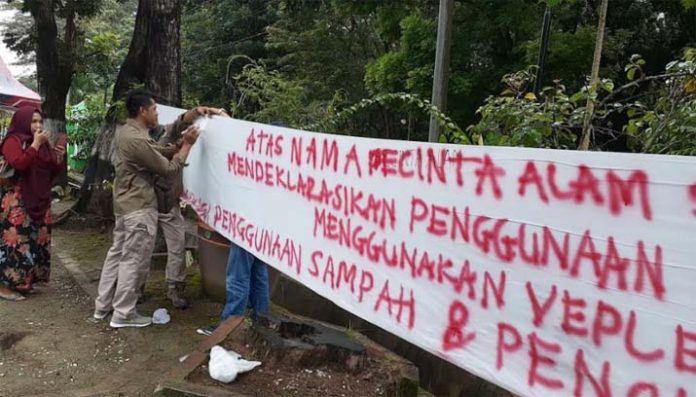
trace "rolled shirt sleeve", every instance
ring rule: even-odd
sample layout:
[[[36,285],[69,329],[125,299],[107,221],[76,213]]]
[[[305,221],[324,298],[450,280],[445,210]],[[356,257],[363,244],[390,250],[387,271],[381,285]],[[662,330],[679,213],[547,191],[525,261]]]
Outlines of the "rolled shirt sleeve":
[[[22,171],[29,169],[32,165],[39,154],[32,146],[29,146],[25,149],[23,149],[20,140],[16,138],[11,137],[6,140],[2,148],[2,153],[7,161],[15,170]]]
[[[123,148],[130,154],[134,162],[146,170],[165,178],[169,178],[177,175],[184,168],[184,163],[179,154],[174,155],[170,161],[157,149],[157,146],[150,142],[145,140],[132,140],[126,145],[130,147]]]

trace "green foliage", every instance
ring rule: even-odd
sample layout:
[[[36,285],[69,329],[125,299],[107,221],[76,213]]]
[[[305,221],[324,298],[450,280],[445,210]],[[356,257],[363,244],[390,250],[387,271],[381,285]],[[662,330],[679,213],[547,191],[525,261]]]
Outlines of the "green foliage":
[[[565,84],[576,89],[582,86],[591,68],[596,36],[596,28],[592,26],[581,26],[573,31],[564,31],[556,30],[551,32],[549,53],[546,67],[547,73],[551,77],[544,82],[550,83],[554,80],[560,80]],[[526,64],[536,64],[539,50],[539,40],[535,39],[524,44]]]
[[[206,103],[224,106],[231,103],[236,117],[267,121],[282,120],[292,126],[313,126],[326,131],[392,139],[426,139],[430,114],[409,98],[430,98],[437,27],[438,3],[427,0],[404,0],[399,2],[336,0],[216,0],[190,1],[183,14],[184,94],[187,105]],[[627,0],[619,6],[610,5],[599,92],[590,92],[585,88],[595,46],[597,9],[580,0],[503,0],[455,1],[450,63],[447,112],[453,125],[473,125],[464,132],[442,134],[449,141],[568,148],[573,148],[587,98],[602,102],[618,89],[619,93],[600,106],[594,124],[597,149],[627,150],[639,147],[628,141],[623,131],[629,120],[612,104],[636,102],[625,95],[650,97],[651,104],[656,91],[643,78],[657,73],[696,37],[695,11],[686,3],[651,0]],[[525,69],[537,61],[543,14],[549,5],[552,16],[550,47],[542,82],[548,88],[529,96],[536,69]],[[513,86],[502,96],[490,96],[499,90],[500,76]],[[617,87],[635,81],[638,88],[626,90]],[[526,71],[525,77],[515,83],[517,69]],[[642,55],[626,64],[632,54]]]
[[[667,64],[664,71],[657,75],[647,75],[643,68],[646,62],[640,55],[634,54],[624,68],[628,83],[618,88],[611,79],[602,79],[596,93],[583,88],[571,95],[566,94],[566,88],[558,82],[553,86],[545,88],[539,98],[528,90],[534,78],[534,70],[529,70],[507,75],[503,78],[506,88],[502,95],[489,97],[478,111],[481,118],[478,123],[469,127],[467,131],[474,141],[489,145],[521,146],[574,149],[579,132],[582,127],[588,97],[598,104],[592,124],[595,130],[596,148],[600,149],[618,139],[625,141],[628,149],[634,151],[667,154],[696,155],[696,50],[688,48],[680,59]],[[643,96],[631,95],[640,88],[645,91]]]
[[[13,51],[19,56],[21,65],[29,65],[35,63],[35,57],[34,53],[35,49],[36,33],[33,27],[33,18],[28,14],[20,12],[22,3],[10,3],[2,7],[6,10],[15,10],[13,18],[7,18],[4,22],[0,24],[0,31],[2,35],[3,42],[7,48]]]
[[[446,116],[423,99],[431,96],[438,9],[437,2],[426,0],[383,1],[379,0],[185,0],[182,15],[182,88],[186,107],[198,103],[230,107],[235,117],[300,127],[314,126],[325,131],[393,139],[426,139],[429,119],[434,116],[446,130],[442,137],[449,142],[497,144],[563,148],[573,148],[588,98],[598,103],[594,125],[595,148],[688,154],[692,117],[691,93],[696,89],[696,80],[689,79],[688,54],[680,59],[682,49],[694,45],[696,1],[630,0],[610,6],[601,72],[602,80],[597,92],[586,89],[595,43],[596,3],[574,0],[479,0],[455,1]],[[55,3],[59,17],[70,7],[79,7],[79,41],[71,101],[106,99],[130,40],[137,0],[66,0]],[[552,15],[550,43],[541,92],[531,92],[537,69],[527,67],[537,62],[542,19],[548,6]],[[30,55],[32,24],[17,23],[5,26],[5,40]],[[677,79],[652,78],[660,74],[679,75]],[[15,3],[30,9],[37,0]],[[501,75],[506,89],[498,96],[499,86]]]
[[[629,137],[628,143],[631,148],[636,151],[665,154],[696,155],[696,49],[688,48],[684,52],[684,56],[680,59],[669,63],[666,67],[664,73],[670,76],[654,88],[655,92],[654,100],[649,103],[638,101],[628,103],[621,107],[620,111],[625,112],[629,119],[623,130]]]
[[[401,23],[402,34],[398,50],[392,51],[366,65],[365,74],[365,84],[371,95],[400,91],[413,92],[426,92],[429,88],[434,65],[435,47],[435,41],[437,29],[436,21],[431,19],[425,19],[420,15],[411,15],[404,18]]]
[[[646,62],[640,54],[635,54],[631,56],[629,63],[625,66],[624,70],[629,81],[632,81],[641,76],[643,73],[642,67]]]
[[[137,0],[102,0],[102,7],[100,13],[80,22],[83,40],[78,52],[74,78],[71,88],[71,102],[76,103],[80,102],[91,96],[101,95],[103,103],[106,104],[111,95],[111,89],[118,73],[119,68],[127,53],[134,26],[134,16],[137,6]]]
[[[349,102],[357,101],[367,96],[363,81],[366,66],[369,61],[382,54],[384,43],[379,41],[373,10],[380,2],[370,1],[361,4],[348,0],[319,1],[307,0],[280,0],[278,6],[278,20],[267,28],[266,48],[275,56],[273,60],[266,60],[269,66],[281,70],[287,78],[297,81],[311,92],[313,101],[325,103],[335,98],[337,92]]]
[[[584,111],[578,104],[583,98],[576,95],[569,97],[564,86],[559,83],[552,87],[544,88],[539,98],[528,90],[534,78],[534,68],[503,76],[503,81],[507,88],[501,96],[490,96],[477,112],[481,118],[479,122],[469,127],[467,131],[475,142],[488,145],[516,146],[568,149],[574,148],[575,136],[573,132],[574,126],[581,125]]]
[[[71,0],[55,2],[57,21],[59,28],[59,43],[64,39],[60,36],[65,32],[60,27],[65,25],[65,18],[74,8],[76,12],[77,45],[71,56],[74,74],[71,89],[71,104],[79,103],[89,96],[99,94],[106,98],[115,79],[120,65],[126,55],[132,34],[137,0]],[[0,28],[6,45],[21,56],[21,64],[34,63],[36,39],[36,31],[33,18],[20,10],[29,11],[40,4],[34,0],[26,0],[22,2],[12,2],[7,6],[16,11],[14,18],[6,20]]]
[[[298,83],[284,78],[279,71],[269,71],[264,63],[253,63],[247,65],[242,69],[241,73],[234,77],[235,87],[240,93],[240,101],[230,103],[230,112],[232,117],[252,120],[267,123],[280,122],[287,126],[298,127],[306,124],[311,120],[319,119],[325,111],[318,106],[306,106],[306,90]]]
[[[193,1],[186,5],[182,14],[182,86],[186,107],[198,102],[214,106],[225,106],[237,96],[238,92],[231,83],[231,77],[240,72],[246,63],[238,60],[230,63],[231,58],[237,56],[246,56],[255,60],[264,60],[269,53],[265,46],[266,29],[277,20],[277,10],[263,0],[245,0],[209,1]]]
[[[37,11],[39,7],[43,6],[42,2],[35,0],[26,0],[20,1],[7,0],[3,1],[8,4],[9,9],[16,10],[15,17],[3,23],[2,29],[3,41],[8,48],[16,52],[21,56],[31,56],[35,50],[36,42],[36,34],[33,20],[29,13]],[[54,10],[58,19],[58,25],[64,25],[66,16],[74,13],[77,18],[89,18],[99,14],[102,8],[104,0],[65,0],[63,1],[53,1]],[[59,43],[64,39],[62,36],[63,31],[59,28]],[[79,22],[76,28],[80,31]]]
[[[97,134],[106,114],[107,109],[99,98],[90,98],[74,106],[68,106],[66,114],[66,127],[69,141],[75,143],[80,143],[83,149],[75,155],[75,158],[85,160],[89,158],[91,148],[96,140]]]
[[[302,127],[311,130],[326,131],[336,131],[340,129],[340,126],[348,120],[355,117],[359,112],[374,106],[383,106],[400,110],[408,109],[417,111],[435,119],[442,128],[442,132],[441,141],[462,144],[470,144],[471,142],[469,138],[459,126],[454,123],[450,117],[443,113],[435,106],[428,101],[411,94],[403,93],[394,93],[390,94],[381,94],[373,98],[368,99],[364,99],[356,104],[345,108],[335,114],[319,122]]]

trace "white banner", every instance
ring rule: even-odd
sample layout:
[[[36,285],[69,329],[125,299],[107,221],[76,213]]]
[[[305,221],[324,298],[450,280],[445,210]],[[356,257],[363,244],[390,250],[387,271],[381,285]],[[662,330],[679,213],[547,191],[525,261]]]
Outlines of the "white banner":
[[[184,172],[185,198],[208,224],[243,248],[339,306],[464,369],[524,396],[696,396],[696,158],[684,157],[450,145],[369,139],[321,134],[216,117],[208,122]]]

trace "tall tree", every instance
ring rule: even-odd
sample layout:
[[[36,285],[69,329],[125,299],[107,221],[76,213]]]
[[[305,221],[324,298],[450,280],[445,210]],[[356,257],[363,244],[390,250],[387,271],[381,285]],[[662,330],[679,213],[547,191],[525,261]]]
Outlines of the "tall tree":
[[[106,218],[112,218],[111,201],[111,191],[108,183],[113,177],[113,169],[110,162],[110,158],[113,151],[113,138],[117,125],[123,121],[122,106],[119,102],[127,91],[136,86],[143,86],[158,96],[158,102],[176,106],[180,106],[181,98],[180,27],[181,0],[139,0],[133,34],[128,53],[120,69],[113,91],[113,103],[100,129],[85,176],[80,197],[74,208],[77,212],[94,211]]]
[[[456,1],[454,6],[449,80],[447,101],[450,115],[461,125],[465,125],[475,119],[475,110],[486,96],[494,92],[502,75],[525,66],[520,56],[520,48],[535,36],[539,29],[545,8],[538,3],[521,0],[509,0],[501,2],[492,2],[485,0],[466,1]],[[437,1],[414,5],[397,23],[398,40],[386,54],[376,59],[367,66],[364,80],[371,95],[403,91],[416,94],[424,98],[430,98],[433,81],[432,73],[434,65],[437,30]],[[389,13],[389,5],[384,4],[385,11]]]
[[[102,0],[25,0],[22,4],[22,11],[31,13],[33,21],[32,32],[29,36],[34,39],[33,42],[17,37],[15,42],[10,36],[10,49],[15,45],[31,50],[32,44],[36,55],[37,76],[39,92],[43,96],[44,100],[42,108],[47,129],[54,131],[65,131],[65,104],[75,70],[76,53],[80,44],[80,32],[78,21],[80,17],[92,16],[99,12]],[[58,19],[62,30],[59,29]]]
[[[135,16],[138,4],[138,0],[103,0],[103,5],[101,11],[97,16],[81,21],[81,26],[84,32],[84,45],[79,58],[75,76],[70,93],[70,104],[75,104],[90,98],[95,104],[98,97],[105,106],[111,101],[113,86],[121,65],[127,54],[134,28]]]
[[[273,58],[273,51],[266,46],[267,28],[278,19],[278,12],[275,5],[266,0],[229,0],[225,1],[209,0],[187,1],[182,18],[182,84],[185,103],[191,104],[199,102],[227,108],[235,98],[236,91],[231,78],[240,71],[248,57],[254,60]]]
[[[118,101],[133,85],[143,85],[152,92],[159,96],[160,100],[172,105],[181,105],[181,87],[180,32],[181,4],[180,0],[140,0],[136,16],[135,28],[127,57],[121,67],[114,89],[113,98]]]

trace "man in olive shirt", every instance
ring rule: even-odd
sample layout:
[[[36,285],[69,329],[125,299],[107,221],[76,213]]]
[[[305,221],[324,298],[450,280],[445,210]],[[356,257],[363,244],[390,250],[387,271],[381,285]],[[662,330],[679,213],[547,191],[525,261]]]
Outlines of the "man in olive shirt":
[[[168,285],[167,296],[171,301],[174,307],[181,309],[185,308],[189,305],[183,294],[185,287],[186,272],[185,259],[185,238],[186,224],[179,205],[179,198],[183,191],[182,171],[167,180],[171,188],[172,200],[177,202],[168,213],[160,213],[158,220],[166,242],[167,250],[166,279]],[[161,153],[169,158],[178,151],[178,146],[182,138],[182,131],[202,116],[217,115],[224,117],[230,117],[221,109],[198,106],[181,115],[174,123],[165,126],[163,125],[150,129],[150,137],[157,141]]]
[[[112,159],[115,169],[115,175],[113,187],[115,221],[113,242],[103,266],[98,289],[94,317],[100,319],[104,318],[113,310],[110,326],[115,328],[128,327],[145,327],[152,323],[151,317],[143,316],[135,311],[140,287],[149,270],[150,257],[153,251],[159,213],[153,182],[154,175],[168,179],[180,174],[192,146],[200,135],[197,128],[191,127],[184,133],[181,149],[169,160],[161,154],[157,145],[150,137],[148,130],[158,126],[157,107],[152,95],[144,91],[134,90],[129,93],[126,102],[128,117],[127,123],[116,130],[115,145]]]

